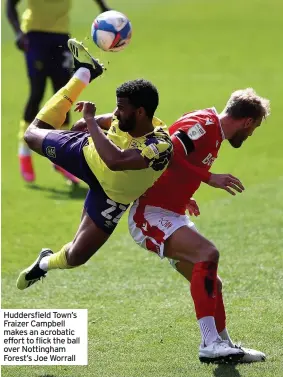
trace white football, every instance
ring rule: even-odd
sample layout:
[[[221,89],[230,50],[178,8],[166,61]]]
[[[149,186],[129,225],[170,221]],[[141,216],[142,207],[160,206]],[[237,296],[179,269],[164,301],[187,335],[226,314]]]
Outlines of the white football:
[[[91,35],[94,42],[99,48],[105,51],[117,52],[123,50],[129,43],[131,39],[132,31],[132,27],[130,22],[128,18],[122,13],[117,11],[111,10],[112,11],[107,11],[97,16],[92,25],[91,30]]]

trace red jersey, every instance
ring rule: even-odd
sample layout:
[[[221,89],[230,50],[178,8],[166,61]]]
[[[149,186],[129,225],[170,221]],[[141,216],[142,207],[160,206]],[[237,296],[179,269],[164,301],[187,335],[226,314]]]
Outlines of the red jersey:
[[[209,109],[199,110],[185,114],[172,125],[169,129],[174,148],[174,154],[167,169],[155,183],[139,200],[141,204],[159,207],[181,214],[185,214],[186,206],[188,202],[200,185],[202,181],[207,182],[210,177],[209,171],[214,161],[217,157],[219,149],[224,138],[224,136],[218,115],[214,108],[207,108]]]

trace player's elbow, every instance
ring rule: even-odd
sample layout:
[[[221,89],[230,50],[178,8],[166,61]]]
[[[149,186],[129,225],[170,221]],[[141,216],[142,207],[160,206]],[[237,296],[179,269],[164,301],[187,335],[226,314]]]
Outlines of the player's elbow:
[[[118,152],[118,153],[114,155],[106,161],[104,159],[104,161],[108,168],[112,171],[138,170],[147,168],[148,164],[144,158],[139,155],[136,151],[132,150],[123,150]]]
[[[117,151],[116,153],[111,156],[108,156],[107,160],[104,160],[104,161],[108,168],[112,171],[121,171],[126,169],[124,167],[125,163],[125,159],[124,152],[122,151]]]
[[[124,170],[121,167],[120,161],[110,160],[106,162],[107,167],[112,171],[119,171]]]

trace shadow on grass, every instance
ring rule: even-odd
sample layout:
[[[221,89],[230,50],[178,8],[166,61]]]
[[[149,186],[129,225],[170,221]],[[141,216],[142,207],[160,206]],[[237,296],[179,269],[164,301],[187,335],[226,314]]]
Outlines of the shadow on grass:
[[[218,364],[216,369],[213,372],[213,376],[216,377],[241,377],[241,375],[239,371],[237,369],[237,364],[233,365],[229,364]]]
[[[83,199],[85,198],[89,188],[78,185],[73,185],[69,186],[66,190],[62,190],[54,188],[48,187],[40,186],[36,184],[32,184],[27,187],[31,189],[31,190],[45,192],[49,193],[51,198],[54,199],[66,200],[71,199]]]

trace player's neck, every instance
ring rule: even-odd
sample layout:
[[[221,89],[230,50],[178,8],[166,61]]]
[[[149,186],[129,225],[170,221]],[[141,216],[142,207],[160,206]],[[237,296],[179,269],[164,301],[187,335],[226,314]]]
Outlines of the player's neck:
[[[226,141],[227,139],[229,140],[235,133],[235,129],[233,121],[229,115],[227,113],[223,112],[219,114],[219,118],[222,130],[224,134]]]
[[[149,133],[153,132],[154,128],[154,127],[151,120],[150,120],[146,122],[141,123],[143,124],[138,124],[135,129],[135,130],[129,132],[129,135],[134,138],[137,138],[145,135]]]

